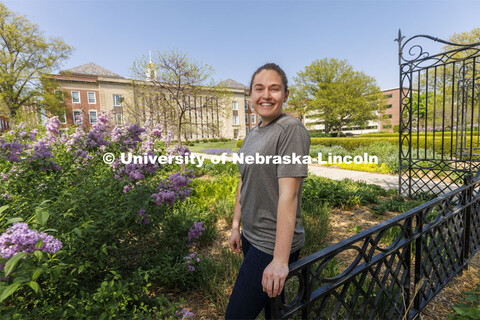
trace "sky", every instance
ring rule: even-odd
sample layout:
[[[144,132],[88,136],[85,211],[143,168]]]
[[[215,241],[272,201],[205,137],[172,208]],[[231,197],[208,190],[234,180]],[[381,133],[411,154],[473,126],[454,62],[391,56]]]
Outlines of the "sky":
[[[33,23],[37,24],[47,37],[60,37],[75,49],[69,60],[63,64],[61,71],[93,62],[126,78],[131,77],[130,69],[134,60],[148,55],[149,50],[155,51],[180,50],[199,62],[212,66],[215,71],[214,78],[218,81],[230,78],[249,86],[251,74],[260,66],[268,62],[275,62],[284,69],[291,84],[296,74],[317,59],[330,58],[344,59],[355,69],[375,78],[382,90],[399,87],[398,45],[395,41],[399,28],[406,38],[419,34],[425,34],[447,40],[452,34],[468,31],[480,26],[480,1],[452,0],[448,1],[434,0],[377,0],[335,1],[279,0],[275,1],[259,0],[219,0],[213,1],[189,0],[1,0],[11,10],[26,17]],[[428,48],[432,54],[440,51],[442,46],[425,42],[424,48]]]

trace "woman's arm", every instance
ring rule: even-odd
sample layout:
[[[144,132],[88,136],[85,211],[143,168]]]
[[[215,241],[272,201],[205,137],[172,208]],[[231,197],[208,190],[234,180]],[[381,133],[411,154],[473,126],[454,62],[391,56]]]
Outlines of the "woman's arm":
[[[229,240],[231,250],[236,253],[240,253],[241,248],[240,241],[240,231],[241,211],[240,198],[242,182],[241,177],[239,183],[239,184],[237,189],[235,207],[234,208],[234,212],[230,242]]]
[[[302,177],[285,177],[278,179],[279,185],[279,197],[277,215],[276,237],[273,260],[264,270],[262,281],[263,290],[267,293],[269,297],[274,297],[278,295],[282,292],[286,277],[288,276],[289,270],[288,265],[296,219],[297,205],[297,196]]]

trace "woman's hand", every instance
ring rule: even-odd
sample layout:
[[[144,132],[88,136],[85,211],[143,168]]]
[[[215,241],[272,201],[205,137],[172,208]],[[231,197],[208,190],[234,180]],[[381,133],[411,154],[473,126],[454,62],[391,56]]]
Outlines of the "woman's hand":
[[[263,273],[262,283],[263,291],[267,293],[270,298],[273,298],[281,294],[285,283],[285,280],[289,273],[288,262],[287,264],[279,262],[274,259],[265,269]]]
[[[235,253],[240,253],[241,249],[240,238],[240,233],[239,229],[235,228],[232,228],[230,239],[229,241],[231,250]]]

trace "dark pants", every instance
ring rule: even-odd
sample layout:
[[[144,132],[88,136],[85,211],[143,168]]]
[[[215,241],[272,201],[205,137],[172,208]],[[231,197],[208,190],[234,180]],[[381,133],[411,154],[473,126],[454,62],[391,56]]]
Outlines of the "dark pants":
[[[273,256],[265,253],[252,246],[242,234],[242,249],[244,256],[244,260],[242,264],[231,295],[228,305],[225,317],[227,319],[254,319],[260,314],[261,310],[265,308],[265,318],[270,320],[270,311],[268,307],[269,298],[266,292],[263,292],[262,282],[263,272],[273,259]],[[289,263],[298,260],[300,249],[295,252],[290,254]]]

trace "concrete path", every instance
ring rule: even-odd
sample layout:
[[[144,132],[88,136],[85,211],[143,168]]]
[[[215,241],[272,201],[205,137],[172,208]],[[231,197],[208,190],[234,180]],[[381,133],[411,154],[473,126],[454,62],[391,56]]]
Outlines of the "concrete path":
[[[359,171],[348,170],[322,166],[309,165],[309,172],[318,176],[325,177],[331,179],[337,180],[350,179],[356,181],[362,181],[369,184],[374,184],[380,186],[385,189],[392,189],[394,188],[398,190],[399,181],[399,177],[392,175],[375,173]]]
[[[342,180],[347,178],[356,181],[362,181],[369,184],[373,184],[378,185],[386,189],[390,189],[394,188],[398,190],[399,181],[399,177],[397,176],[385,174],[357,171],[341,169],[315,165],[309,165],[309,172],[312,174],[323,177],[336,180]],[[192,153],[195,157],[202,156],[208,159],[212,159],[213,155],[206,154],[200,153]],[[232,157],[225,157],[225,161],[232,161]]]

